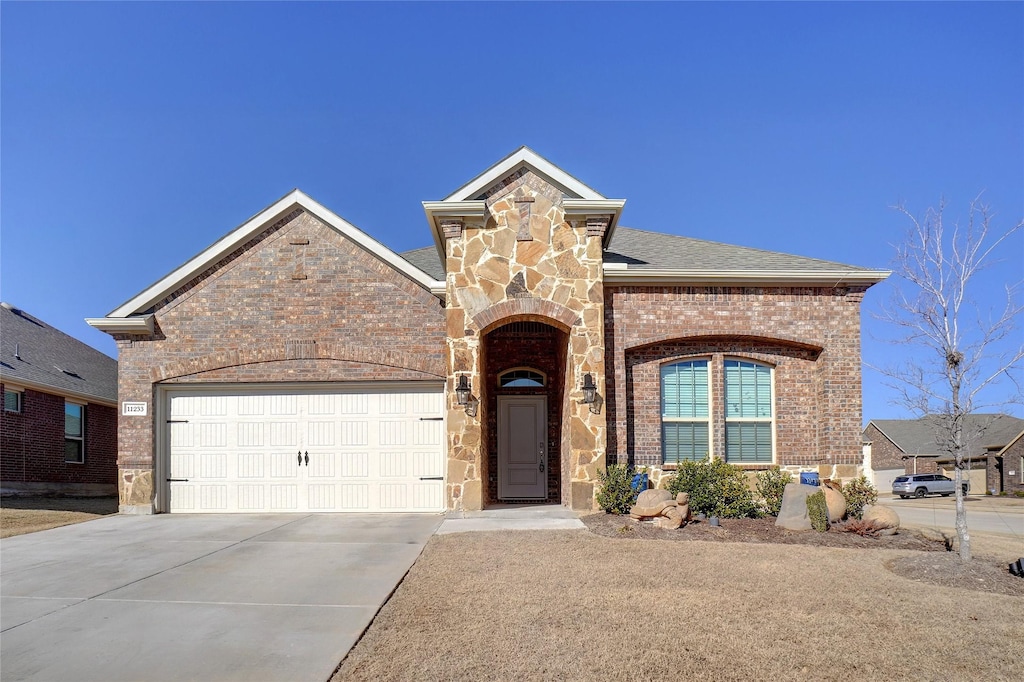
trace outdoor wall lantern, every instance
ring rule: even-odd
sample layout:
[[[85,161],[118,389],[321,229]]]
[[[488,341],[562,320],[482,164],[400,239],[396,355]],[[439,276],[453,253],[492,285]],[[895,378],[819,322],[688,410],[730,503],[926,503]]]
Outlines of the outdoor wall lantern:
[[[471,387],[467,376],[463,374],[459,375],[457,385],[455,390],[459,406],[463,406],[468,416],[476,417],[479,401],[471,395]]]
[[[584,396],[582,403],[590,406],[590,410],[595,413],[596,394],[597,388],[593,378],[592,374],[588,373],[583,376],[583,384],[582,388]]]
[[[455,390],[457,395],[458,404],[464,407],[468,405],[469,403],[471,391],[468,378],[465,374],[461,374],[458,378],[457,386]]]

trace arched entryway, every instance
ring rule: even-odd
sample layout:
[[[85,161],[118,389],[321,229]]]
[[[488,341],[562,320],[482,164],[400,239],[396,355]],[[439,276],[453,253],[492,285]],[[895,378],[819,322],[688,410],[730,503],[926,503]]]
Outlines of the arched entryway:
[[[496,326],[484,335],[482,347],[482,365],[486,388],[482,401],[485,412],[481,415],[487,454],[484,467],[486,475],[485,504],[513,503],[536,504],[560,504],[561,500],[563,462],[562,431],[565,391],[565,375],[568,335],[557,327],[536,320],[517,320]]]

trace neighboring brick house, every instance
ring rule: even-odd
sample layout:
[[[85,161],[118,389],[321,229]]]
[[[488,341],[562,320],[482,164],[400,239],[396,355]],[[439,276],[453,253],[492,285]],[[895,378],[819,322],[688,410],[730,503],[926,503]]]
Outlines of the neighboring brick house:
[[[871,420],[863,431],[863,440],[866,445],[866,467],[876,486],[882,491],[891,489],[892,479],[898,475],[916,473],[939,473],[952,477],[954,470],[953,458],[944,448],[945,437],[942,418],[935,414],[917,419],[901,420]],[[971,492],[982,494],[987,491],[1008,492],[1024,488],[1024,478],[1020,458],[1024,453],[1024,446],[1021,442],[1021,433],[1024,429],[1024,419],[1002,414],[971,414],[964,420],[964,438],[967,448],[965,475],[971,480]]]
[[[987,472],[987,490],[992,491],[997,494],[1005,493],[1010,494],[1024,494],[1024,428],[1003,447],[997,445],[988,447]]]
[[[117,361],[6,303],[0,303],[0,385],[3,395],[0,411],[0,486],[6,491],[55,492],[86,495],[115,493],[117,477]]]
[[[818,260],[618,227],[625,200],[608,199],[525,147],[521,148],[441,200],[423,202],[434,246],[398,255],[296,189],[103,318],[88,323],[113,335],[120,351],[120,399],[149,405],[148,415],[120,417],[119,484],[123,511],[409,511],[474,510],[498,502],[545,502],[592,509],[599,468],[626,461],[650,467],[656,477],[680,461],[715,455],[754,471],[774,464],[844,479],[859,474],[861,459],[860,305],[865,291],[889,273]]]

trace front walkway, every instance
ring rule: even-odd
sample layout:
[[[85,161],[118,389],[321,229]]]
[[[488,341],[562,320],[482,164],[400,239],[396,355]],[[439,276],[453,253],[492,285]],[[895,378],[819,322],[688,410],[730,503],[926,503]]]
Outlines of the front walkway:
[[[558,505],[493,505],[482,511],[449,512],[445,520],[436,532],[440,534],[477,531],[585,529],[577,513]]]

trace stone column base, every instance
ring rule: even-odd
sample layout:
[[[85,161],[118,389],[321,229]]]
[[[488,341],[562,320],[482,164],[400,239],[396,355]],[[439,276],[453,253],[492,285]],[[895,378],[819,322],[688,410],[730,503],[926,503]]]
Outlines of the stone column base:
[[[155,514],[154,505],[150,503],[151,504],[141,504],[131,505],[119,504],[119,514],[132,515],[150,515]]]

